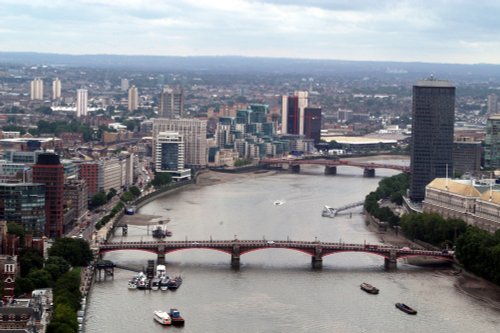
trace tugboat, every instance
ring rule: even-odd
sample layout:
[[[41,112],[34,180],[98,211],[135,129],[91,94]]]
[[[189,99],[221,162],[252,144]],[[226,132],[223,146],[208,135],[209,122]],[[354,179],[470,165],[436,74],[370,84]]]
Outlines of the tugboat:
[[[361,289],[368,293],[373,294],[377,294],[379,293],[379,289],[375,287],[370,284],[366,283],[362,283],[360,286]]]
[[[169,317],[170,315],[172,325],[179,326],[183,326],[185,322],[184,318],[180,315],[180,312],[176,309],[175,308],[171,308],[169,313]]]
[[[168,288],[174,290],[178,288],[182,283],[182,279],[180,275],[169,280],[167,284]]]
[[[396,303],[395,306],[400,310],[408,314],[412,315],[416,315],[417,313],[417,311],[403,303]]]

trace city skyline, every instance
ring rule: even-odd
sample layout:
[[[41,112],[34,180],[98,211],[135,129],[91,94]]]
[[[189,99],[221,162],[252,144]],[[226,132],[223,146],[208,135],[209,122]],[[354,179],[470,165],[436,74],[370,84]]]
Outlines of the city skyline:
[[[470,2],[462,1],[451,3],[446,1],[418,2],[385,0],[374,3],[370,1],[337,1],[333,3],[319,0],[304,2],[289,0],[196,2],[191,0],[158,2],[147,0],[112,1],[88,0],[69,1],[59,0],[54,2],[1,0],[2,10],[0,14],[0,52],[39,52],[75,54],[171,55],[175,56],[232,55],[256,57],[282,57],[289,58],[391,61],[412,61],[450,63],[500,63],[495,56],[500,52],[500,44],[497,39],[499,28],[496,22],[496,14],[500,13],[500,4],[483,1]],[[44,31],[37,34],[32,31]]]

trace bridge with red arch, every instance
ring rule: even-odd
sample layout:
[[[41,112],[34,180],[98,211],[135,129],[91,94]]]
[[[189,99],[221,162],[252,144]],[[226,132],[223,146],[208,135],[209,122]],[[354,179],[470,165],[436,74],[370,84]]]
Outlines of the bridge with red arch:
[[[240,256],[253,251],[272,248],[296,250],[310,255],[311,259],[312,267],[318,269],[322,267],[322,257],[343,252],[361,252],[375,254],[384,258],[385,267],[389,269],[396,268],[398,259],[409,257],[431,257],[445,260],[450,262],[454,262],[454,254],[450,251],[441,251],[419,250],[383,245],[363,244],[336,243],[315,241],[313,242],[301,241],[259,240],[203,240],[199,241],[168,241],[112,242],[98,244],[97,249],[99,255],[112,251],[131,250],[136,250],[145,251],[157,254],[159,263],[165,262],[165,255],[172,252],[189,249],[207,249],[221,251],[231,255],[231,267],[240,267]]]
[[[308,159],[306,158],[290,159],[269,158],[271,159],[263,159],[259,161],[259,165],[264,166],[278,166],[282,167],[287,166],[290,171],[299,174],[301,165],[321,165],[325,167],[325,175],[335,175],[337,172],[337,167],[342,166],[348,166],[362,168],[364,171],[364,177],[375,177],[375,169],[391,169],[407,173],[411,172],[409,166],[380,163],[361,162],[352,160],[332,159]]]

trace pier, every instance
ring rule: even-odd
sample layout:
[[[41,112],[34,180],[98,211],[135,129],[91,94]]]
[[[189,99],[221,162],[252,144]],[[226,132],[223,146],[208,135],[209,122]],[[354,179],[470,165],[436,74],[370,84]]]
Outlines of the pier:
[[[360,201],[353,203],[349,204],[336,208],[331,207],[325,205],[324,210],[323,208],[322,216],[332,218],[336,216],[338,212],[344,211],[352,208],[364,205],[364,201]]]

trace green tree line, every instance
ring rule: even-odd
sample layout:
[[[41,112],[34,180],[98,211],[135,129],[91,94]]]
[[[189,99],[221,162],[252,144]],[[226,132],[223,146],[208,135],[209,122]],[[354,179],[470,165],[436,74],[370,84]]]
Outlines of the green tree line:
[[[473,226],[468,226],[462,236],[457,240],[456,249],[456,257],[466,270],[491,281],[500,286],[500,229],[493,234]]]
[[[373,192],[371,192],[366,196],[364,206],[365,210],[371,215],[382,221],[388,222],[391,227],[399,225],[399,217],[394,214],[390,208],[386,207],[380,207],[379,202],[382,199],[387,199],[396,204],[401,205],[403,201],[403,196],[409,185],[409,175],[404,173],[380,180],[377,190]]]
[[[465,231],[467,226],[465,222],[459,219],[446,219],[435,213],[413,213],[403,215],[401,219],[401,228],[406,237],[412,240],[417,239],[439,247],[454,246],[457,240]]]
[[[21,250],[19,257],[21,270],[20,275],[16,280],[15,295],[18,296],[31,293],[34,289],[45,288],[52,288],[53,294],[54,311],[50,323],[47,328],[47,333],[60,333],[58,332],[70,333],[77,332],[78,328],[77,315],[80,305],[81,296],[80,289],[80,266],[86,266],[91,262],[93,255],[87,242],[81,239],[64,238],[60,238],[55,240],[48,252],[48,259],[44,260],[42,255],[37,250],[30,248]]]

